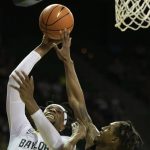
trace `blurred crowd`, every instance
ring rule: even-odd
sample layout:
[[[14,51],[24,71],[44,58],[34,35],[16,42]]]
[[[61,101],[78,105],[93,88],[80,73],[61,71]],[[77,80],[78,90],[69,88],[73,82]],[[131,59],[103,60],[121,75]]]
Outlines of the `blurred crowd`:
[[[128,46],[112,47],[111,50],[111,61],[108,65],[106,69],[106,74],[109,78],[111,80],[115,81],[115,83],[116,83],[123,88],[128,92],[133,94],[137,99],[141,99],[145,104],[145,106],[149,106],[150,104],[150,100],[149,102],[150,96],[150,91],[149,93],[150,85],[150,60],[149,62],[150,56],[150,46],[135,44],[137,45]]]
[[[126,46],[125,44],[119,45],[112,45],[101,47],[99,51],[98,48],[95,53],[92,52],[94,57],[93,57],[91,61],[88,57],[88,61],[89,59],[93,65],[94,68],[98,70],[100,74],[103,74],[105,78],[106,78],[111,82],[124,90],[131,94],[138,99],[141,99],[144,104],[149,107],[150,105],[150,91],[149,93],[150,85],[150,60],[149,62],[150,56],[150,46],[147,44],[134,44],[126,43]]]

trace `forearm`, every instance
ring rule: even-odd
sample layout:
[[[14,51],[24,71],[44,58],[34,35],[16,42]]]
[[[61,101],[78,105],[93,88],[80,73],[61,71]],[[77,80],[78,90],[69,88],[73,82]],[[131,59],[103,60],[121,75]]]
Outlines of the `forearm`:
[[[28,54],[16,68],[11,74],[9,77],[9,79],[7,87],[7,111],[8,117],[9,119],[12,113],[12,111],[15,112],[17,112],[17,110],[11,108],[14,108],[10,106],[15,105],[17,104],[15,103],[19,103],[19,105],[22,105],[23,110],[25,109],[24,104],[20,97],[19,92],[10,86],[18,86],[17,82],[14,79],[12,75],[16,76],[15,70],[16,72],[16,70],[20,72],[23,71],[28,75],[31,71],[34,66],[41,58],[41,57],[38,53],[33,50],[33,51]],[[12,117],[11,117],[10,121],[14,118]],[[20,111],[23,112],[24,112],[24,111]]]
[[[25,105],[23,101],[21,99],[18,91],[11,87],[11,85],[13,86],[17,86],[18,88],[18,84],[17,83],[12,76],[12,75],[16,75],[15,70],[22,71],[23,71],[27,74],[29,74],[32,69],[37,62],[41,59],[41,57],[38,53],[33,50],[33,51],[28,54],[22,61],[14,70],[9,77],[8,83],[7,86],[7,94],[6,107],[8,119],[10,131],[11,134],[17,134],[17,132],[20,128],[29,123],[25,115]]]
[[[42,136],[42,137],[48,146],[53,149],[61,149],[63,145],[63,143],[60,135],[56,129],[51,123],[45,116],[41,110],[40,109],[31,116],[38,130]]]
[[[32,69],[35,65],[41,58],[42,57],[38,54],[40,53],[38,53],[34,50],[32,51],[23,59],[21,63],[20,63],[12,73],[10,76],[13,74],[14,76],[15,74],[15,72],[14,71],[17,70],[19,72],[23,71],[24,72],[28,75],[31,71]]]
[[[48,52],[51,48],[49,45],[42,43],[33,50],[36,52],[42,57],[46,54],[48,53]],[[52,45],[52,44],[51,43],[51,45]]]
[[[29,100],[26,102],[25,103],[26,108],[29,114],[32,115],[38,111],[40,109],[38,105],[35,100],[36,99],[31,99],[33,100]]]
[[[36,63],[49,51],[49,47],[48,46],[44,44],[41,44],[38,46],[28,54],[16,68],[15,70],[20,71],[18,72],[23,71],[28,75]],[[14,72],[13,70],[12,75]]]
[[[19,129],[23,124],[29,123],[25,115],[25,107],[24,103],[21,99],[18,91],[11,86],[18,87],[18,85],[16,81],[14,80],[13,76],[17,76],[16,75],[15,71],[21,72],[22,71],[26,74],[28,75],[31,71],[32,69],[35,65],[41,58],[42,57],[48,52],[48,47],[43,45],[44,44],[41,44],[38,46],[27,55],[14,70],[11,74],[10,73],[9,80],[7,86],[7,100],[6,105],[8,120],[9,122],[10,132],[17,131],[16,127],[17,128]],[[36,111],[36,109],[32,109],[35,111]],[[31,113],[33,113],[32,110]]]
[[[74,63],[71,59],[69,60],[64,61],[65,72],[66,76],[66,85],[67,91],[69,96],[73,96],[79,101],[81,102],[79,103],[84,103],[84,97],[83,92],[78,79],[74,66]]]
[[[87,111],[85,102],[83,92],[81,87],[75,70],[74,65],[72,60],[69,60],[64,62],[66,78],[66,86],[68,97],[68,99],[70,106],[74,112],[75,118],[78,119],[83,120],[81,121],[86,121],[91,122],[91,119]]]

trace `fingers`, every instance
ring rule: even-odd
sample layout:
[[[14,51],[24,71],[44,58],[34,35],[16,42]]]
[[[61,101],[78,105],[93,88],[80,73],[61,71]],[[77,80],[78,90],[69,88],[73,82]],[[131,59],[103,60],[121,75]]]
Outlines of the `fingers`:
[[[71,124],[72,128],[76,128],[80,126],[81,128],[81,126],[85,127],[84,123],[80,120],[77,120],[77,121]]]
[[[45,33],[42,38],[43,41],[46,37]]]
[[[84,123],[79,119],[77,119],[77,121],[80,127],[82,127],[82,130],[86,131],[86,127]]]
[[[63,32],[63,30],[60,30],[60,38],[63,42],[64,39]]]
[[[63,48],[64,47],[68,45],[70,46],[71,42],[70,36],[70,32],[65,28],[64,30],[60,30],[60,39],[61,41],[59,42],[63,44]],[[57,50],[62,50],[58,48],[58,47],[55,46],[59,44],[57,43],[55,44],[54,42],[52,47],[54,47],[56,49],[57,48]]]
[[[72,128],[72,133],[75,135],[79,136],[81,140],[82,139],[86,136],[86,128],[84,124],[80,121],[80,124],[79,121],[78,121],[76,122],[75,122],[71,124]]]
[[[52,44],[54,49],[57,51],[59,51],[59,49],[56,43],[54,43]]]
[[[13,85],[10,85],[10,87],[11,87],[18,91],[19,93],[20,90],[21,89]]]
[[[27,87],[29,83],[29,79],[28,75],[26,75],[24,71],[18,72],[19,71],[15,71],[15,72],[21,81],[21,84],[18,84],[23,87],[24,86],[26,86]]]
[[[70,32],[65,28],[65,29],[60,31],[60,38],[61,38],[63,43],[67,41],[68,41],[68,40],[70,36]]]
[[[54,47],[52,48],[54,48],[59,59],[63,58],[62,57],[60,53],[61,51],[62,50],[58,48],[57,44],[53,43]]]
[[[59,43],[67,44],[69,42],[70,44],[69,40],[70,36],[70,32],[65,28],[64,30],[60,30],[60,40],[56,41],[58,40],[53,40],[47,37],[45,36],[47,35],[43,35],[43,42],[45,43],[49,42],[48,43],[50,42],[51,44],[53,41],[53,45],[52,43],[51,48],[55,48],[56,50],[56,45],[61,44]],[[57,49],[58,51],[58,48]]]
[[[66,28],[65,27],[64,34],[64,41],[67,42],[68,42],[70,37],[70,33],[68,32]]]
[[[33,75],[32,77],[31,75],[30,82],[34,83]]]
[[[69,48],[71,45],[72,38],[70,36],[69,41]]]
[[[23,71],[21,71],[22,75],[23,73],[24,79],[25,80],[29,81],[29,76]]]
[[[44,34],[42,39],[42,43],[47,44],[49,42],[49,38]]]
[[[16,76],[12,75],[13,79],[20,85],[23,84],[21,82]]]
[[[24,82],[24,78],[22,74],[20,72],[16,71],[15,72],[16,74],[22,82]]]
[[[33,76],[31,76],[30,81],[32,89],[34,89],[34,81]]]
[[[71,124],[72,128],[75,128],[79,126],[79,123],[77,122],[75,122]]]
[[[17,82],[21,89],[22,88],[29,87],[30,86],[34,87],[35,86],[31,84],[33,84],[33,82],[32,78],[30,83],[30,79],[28,75],[23,71],[19,72],[20,71],[15,71],[15,72],[17,76],[13,75],[12,74],[13,79]]]

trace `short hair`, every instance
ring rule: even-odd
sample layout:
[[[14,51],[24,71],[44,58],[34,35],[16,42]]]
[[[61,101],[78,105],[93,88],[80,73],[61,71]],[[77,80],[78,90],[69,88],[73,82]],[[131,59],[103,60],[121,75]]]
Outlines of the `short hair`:
[[[119,136],[120,142],[118,149],[119,150],[141,150],[143,143],[143,142],[139,134],[135,129],[132,123],[130,122],[132,121],[120,121],[121,124],[120,125],[117,129],[116,127],[115,133],[118,138]]]

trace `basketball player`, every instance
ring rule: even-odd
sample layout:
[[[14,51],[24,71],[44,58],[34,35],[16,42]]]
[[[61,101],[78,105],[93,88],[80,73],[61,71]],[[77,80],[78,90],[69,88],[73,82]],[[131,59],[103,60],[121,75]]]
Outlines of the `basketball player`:
[[[7,99],[6,106],[8,118],[10,133],[10,138],[8,148],[8,150],[25,150],[23,149],[30,150],[59,150],[61,149],[70,150],[74,149],[76,143],[80,138],[83,134],[81,135],[85,129],[78,124],[77,123],[73,124],[73,133],[71,138],[64,136],[60,136],[59,131],[64,130],[67,119],[67,115],[65,110],[62,106],[55,104],[47,106],[43,114],[33,97],[34,86],[29,87],[29,85],[33,83],[33,78],[29,79],[30,78],[24,79],[31,71],[34,66],[53,46],[52,42],[59,42],[57,41],[53,41],[43,36],[43,39],[40,45],[36,47],[33,51],[28,54],[25,58],[10,75],[7,87]],[[31,116],[39,132],[36,132],[34,128],[31,125],[25,114],[25,103],[27,109]],[[19,83],[20,87],[17,87]],[[23,72],[23,75],[20,73]],[[25,81],[28,80],[28,83]]]
[[[69,104],[74,112],[76,119],[78,119],[82,121],[86,126],[87,130],[86,141],[86,145],[85,149],[90,149],[93,145],[93,149],[95,147],[96,150],[137,150],[141,147],[142,143],[140,136],[135,129],[130,121],[119,121],[111,123],[107,126],[106,127],[102,127],[101,131],[98,131],[98,130],[94,125],[87,111],[83,92],[76,74],[73,61],[71,58],[70,53],[71,39],[68,32],[65,30],[63,35],[62,33],[63,39],[63,44],[62,48],[59,49],[57,45],[55,45],[55,47],[58,57],[64,64],[65,71],[66,77],[66,85]]]

